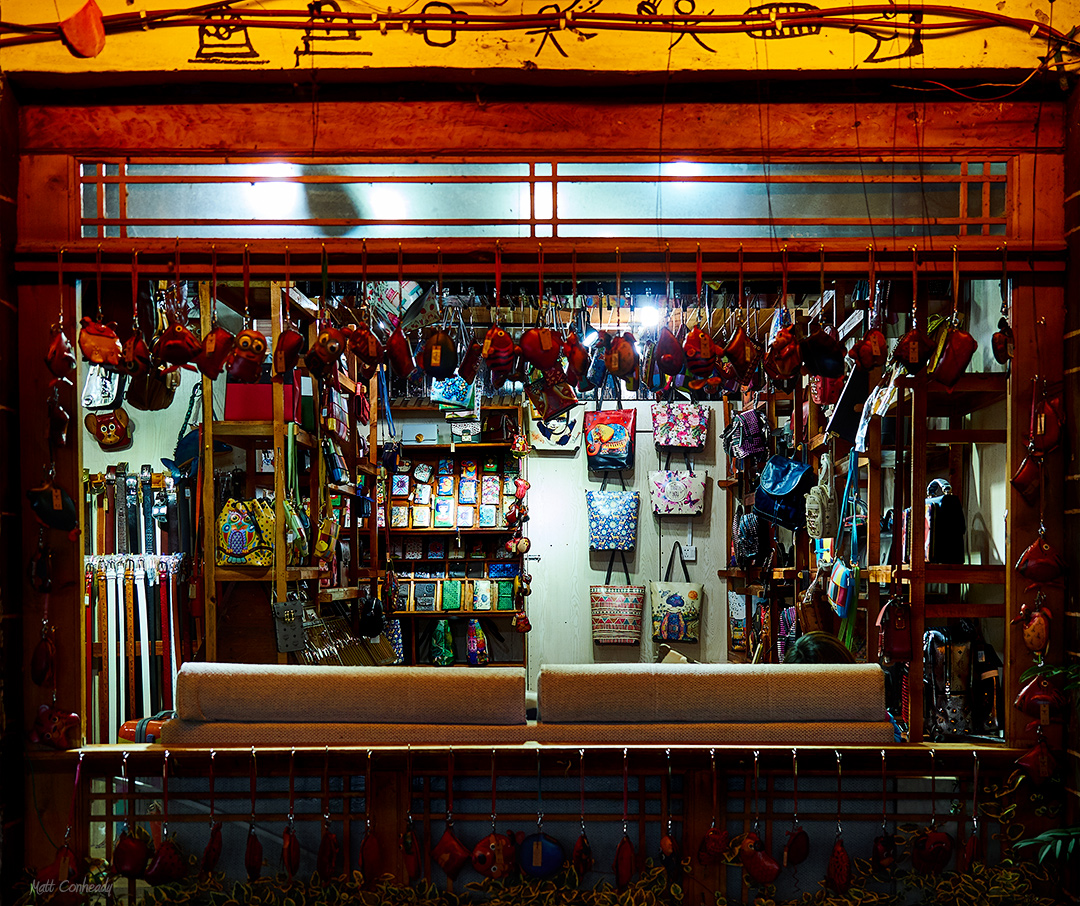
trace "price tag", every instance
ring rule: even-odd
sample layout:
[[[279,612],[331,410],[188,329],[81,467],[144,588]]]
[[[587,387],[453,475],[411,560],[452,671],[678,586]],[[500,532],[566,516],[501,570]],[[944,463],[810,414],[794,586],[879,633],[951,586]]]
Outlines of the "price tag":
[[[213,353],[216,348],[216,338],[215,334],[212,330],[207,336],[204,341],[205,347],[205,351],[208,355]]]
[[[51,491],[52,499],[52,506],[54,510],[58,511],[62,509],[63,505],[61,492],[59,488],[54,487]]]
[[[435,345],[431,353],[431,365],[434,367],[438,367],[441,363],[441,345]]]
[[[1039,709],[1039,723],[1044,726],[1050,725],[1050,707],[1048,702],[1041,702]]]
[[[541,330],[540,332],[539,339],[541,348],[546,351],[551,349],[552,343],[550,331],[546,330]]]

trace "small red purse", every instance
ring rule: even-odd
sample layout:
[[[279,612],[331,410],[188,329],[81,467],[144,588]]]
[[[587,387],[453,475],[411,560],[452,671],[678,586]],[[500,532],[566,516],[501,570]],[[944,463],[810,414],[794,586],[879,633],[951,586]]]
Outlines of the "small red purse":
[[[235,337],[227,330],[220,326],[215,326],[209,331],[204,339],[199,354],[195,357],[194,362],[202,374],[213,380],[220,375],[233,349],[235,342]]]
[[[802,363],[799,344],[792,327],[783,327],[779,331],[766,354],[763,367],[768,377],[775,382],[782,382],[797,376]]]
[[[1029,432],[1029,450],[1040,456],[1055,450],[1059,444],[1064,421],[1060,391],[1051,397],[1047,391],[1045,381],[1043,381],[1041,394],[1034,387]]]
[[[950,323],[945,329],[946,333],[941,345],[939,354],[931,372],[932,378],[950,389],[954,386],[966,369],[978,347],[978,343],[971,334]]]
[[[121,343],[112,322],[106,324],[94,320],[87,315],[81,319],[81,328],[78,339],[78,343],[81,353],[93,364],[100,364],[115,370],[119,370],[123,352]]]
[[[1060,553],[1046,539],[1041,531],[1039,536],[1024,550],[1014,568],[1026,579],[1033,583],[1042,584],[1055,583],[1065,572],[1065,563]]]
[[[1029,506],[1035,506],[1039,501],[1041,490],[1041,481],[1042,475],[1041,460],[1029,453],[1024,458],[1016,472],[1011,479],[1011,484]]]

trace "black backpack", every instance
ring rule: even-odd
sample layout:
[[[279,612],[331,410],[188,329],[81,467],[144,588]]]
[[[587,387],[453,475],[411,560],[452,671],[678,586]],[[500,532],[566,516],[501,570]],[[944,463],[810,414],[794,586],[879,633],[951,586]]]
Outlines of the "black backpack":
[[[966,530],[966,520],[962,503],[952,492],[950,484],[942,479],[936,479],[928,484],[926,500],[926,529],[925,558],[928,563],[963,564],[966,558],[964,537]]]
[[[741,569],[766,566],[772,552],[771,526],[755,512],[746,513],[740,504],[735,510],[732,529],[732,554],[734,565]]]
[[[358,630],[360,635],[367,638],[376,638],[384,631],[386,619],[383,603],[378,597],[365,596],[360,599],[359,606],[359,615]]]

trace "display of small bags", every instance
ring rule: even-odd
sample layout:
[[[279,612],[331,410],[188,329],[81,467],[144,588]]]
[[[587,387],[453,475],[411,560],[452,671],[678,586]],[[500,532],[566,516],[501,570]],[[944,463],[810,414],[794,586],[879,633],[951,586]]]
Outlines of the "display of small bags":
[[[638,491],[623,491],[591,490],[586,492],[589,528],[589,544],[591,550],[632,550],[636,544],[638,513],[640,498]]]
[[[706,443],[709,419],[709,407],[703,404],[688,402],[657,402],[652,405],[651,410],[654,438],[656,445],[664,447],[673,446],[677,447],[702,448]]]
[[[615,556],[613,550],[604,584],[590,586],[590,601],[593,640],[595,644],[609,644],[640,645],[642,617],[646,590],[645,585],[631,585],[625,556],[621,554],[626,581],[625,585],[610,585]]]
[[[586,412],[584,418],[584,433],[589,471],[598,471],[631,469],[634,463],[634,434],[636,419],[636,411],[632,409]]]
[[[452,666],[454,662],[453,640],[449,620],[445,619],[437,619],[435,623],[431,644],[431,663],[436,666]]]
[[[461,610],[462,583],[458,580],[448,579],[442,581],[441,596],[441,609],[444,611],[457,611]]]
[[[217,520],[216,565],[267,566],[273,565],[274,508],[264,499],[247,500],[228,499]]]
[[[467,629],[467,661],[470,666],[487,666],[489,659],[486,638],[479,620],[475,619],[469,619]]]
[[[697,643],[700,632],[700,620],[703,601],[703,588],[701,583],[691,583],[680,543],[673,543],[663,581],[650,581],[650,594],[652,630],[653,640],[657,642],[678,642]],[[670,578],[677,549],[686,582],[672,582]]]
[[[649,472],[649,491],[653,512],[657,515],[697,515],[704,511],[704,496],[707,477],[706,473],[687,470],[659,470]]]

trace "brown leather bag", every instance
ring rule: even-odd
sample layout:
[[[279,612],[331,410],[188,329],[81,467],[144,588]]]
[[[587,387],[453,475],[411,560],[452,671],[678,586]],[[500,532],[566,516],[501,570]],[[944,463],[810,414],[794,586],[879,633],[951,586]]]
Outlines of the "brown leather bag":
[[[813,580],[797,603],[797,615],[801,632],[824,631],[829,632],[832,628],[832,613],[826,593],[830,571],[828,566],[820,566]]]

